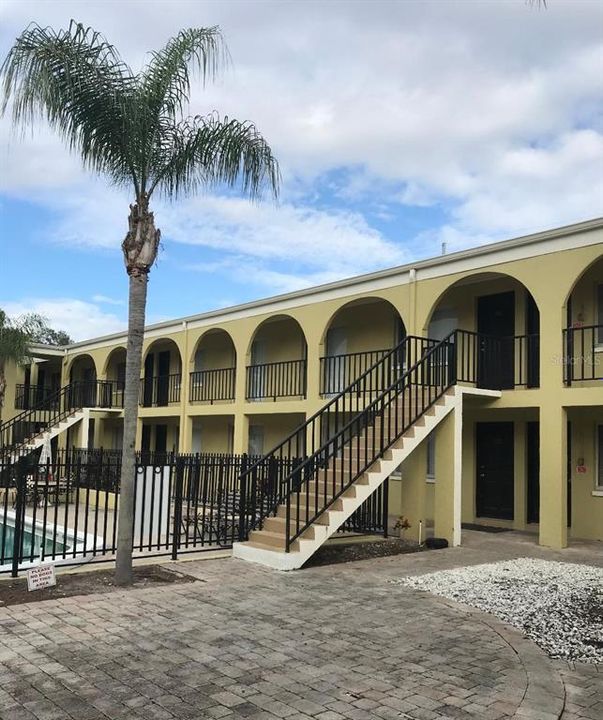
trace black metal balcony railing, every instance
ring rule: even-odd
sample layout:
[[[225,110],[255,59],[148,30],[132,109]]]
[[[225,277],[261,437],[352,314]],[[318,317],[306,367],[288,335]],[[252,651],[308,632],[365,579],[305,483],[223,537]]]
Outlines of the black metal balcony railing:
[[[235,380],[236,368],[223,368],[190,372],[190,383],[189,398],[190,402],[207,402],[212,403],[216,401],[234,401],[235,397]]]
[[[93,408],[123,408],[124,394],[124,384],[120,381],[103,380],[97,381],[71,381],[68,387],[66,398],[67,407],[74,408],[88,407]]]
[[[152,376],[142,378],[140,382],[140,397],[139,402],[142,407],[159,407],[177,404],[180,402],[181,388],[181,373],[168,375]]]
[[[51,396],[56,395],[58,388],[51,388],[35,384],[16,384],[15,401],[14,405],[15,409],[27,410],[33,407],[37,404],[48,400]]]
[[[247,366],[246,371],[246,400],[273,399],[292,397],[306,397],[307,363],[305,359],[285,361]]]
[[[504,337],[491,336],[458,329],[453,347],[457,347],[449,361],[456,363],[455,373],[458,382],[475,382],[478,387],[486,389],[506,390],[518,387],[535,388],[539,386],[540,339],[538,334]]]
[[[575,381],[603,380],[603,325],[588,325],[590,326],[574,327],[563,330],[563,349],[564,381],[568,385]]]

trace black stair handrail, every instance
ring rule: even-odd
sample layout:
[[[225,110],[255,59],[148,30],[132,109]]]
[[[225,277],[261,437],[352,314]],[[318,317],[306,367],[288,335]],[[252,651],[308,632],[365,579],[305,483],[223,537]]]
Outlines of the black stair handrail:
[[[101,407],[105,408],[123,406],[123,393],[121,399],[121,403],[115,401],[112,394],[115,388],[119,389],[120,385],[118,381],[105,380],[93,381],[82,380],[73,382],[62,387],[44,398],[33,407],[0,424],[0,457],[12,454],[28,444],[37,436],[50,426],[55,425],[68,417],[72,413],[85,407]],[[19,432],[20,428],[24,431],[20,436]]]
[[[438,342],[432,339],[411,335],[407,336],[326,403],[315,413],[258,461],[250,466],[241,476],[241,482],[252,499],[252,504],[258,504],[262,507],[269,507],[271,511],[254,515],[247,519],[246,533],[261,527],[266,516],[274,515],[287,494],[290,477],[297,474],[305,458],[314,454],[313,448],[323,444],[317,433],[330,435],[329,425],[334,418],[335,431],[339,430],[341,418],[350,413],[354,414],[385,387],[389,387],[393,379],[400,376],[404,369],[414,364],[415,360]],[[278,470],[283,467],[282,458],[299,458],[287,477],[279,476]],[[312,453],[308,453],[306,434],[311,436]]]
[[[286,552],[290,552],[290,545],[374,463],[429,409],[456,383],[456,342],[457,330],[436,343],[416,362],[316,451],[302,462],[294,473],[287,478],[289,490],[286,496]],[[334,474],[331,486],[327,493],[326,473],[331,459],[340,459],[339,481]],[[345,447],[354,438],[361,438],[364,432],[364,443],[357,443],[356,454],[348,458],[346,471]],[[322,494],[319,490],[318,480],[321,470],[326,474]],[[294,519],[291,513],[292,495],[296,500],[296,510]],[[309,481],[316,477],[314,490],[310,498]],[[306,501],[304,516],[300,510],[302,500]],[[378,433],[374,425],[378,417],[381,423]],[[386,426],[386,411],[393,406],[393,413],[388,414]],[[407,409],[405,402],[407,396],[411,401]],[[309,510],[314,499],[314,513]],[[402,406],[397,401],[401,395],[403,399]],[[373,431],[371,441],[368,433],[372,427]],[[305,486],[305,497],[301,490]]]

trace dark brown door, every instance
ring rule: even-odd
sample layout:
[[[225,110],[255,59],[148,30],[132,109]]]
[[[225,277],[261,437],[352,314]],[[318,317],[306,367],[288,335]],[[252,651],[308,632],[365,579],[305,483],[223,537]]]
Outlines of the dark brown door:
[[[539,336],[540,324],[539,310],[531,294],[527,291],[526,302],[526,323],[527,345],[527,388],[539,387],[540,340]]]
[[[476,516],[481,517],[512,520],[514,516],[514,422],[488,422],[476,424],[476,464],[477,468],[476,489]]]
[[[513,291],[478,297],[477,316],[478,348],[479,352],[478,361],[478,387],[493,389],[513,389],[515,372],[514,363],[515,304],[515,295]]]
[[[157,390],[157,406],[163,406],[168,405],[169,399],[169,380],[170,358],[170,351],[163,351],[158,354]]]
[[[143,405],[146,407],[152,406],[153,402],[154,368],[154,355],[150,352],[145,359],[144,368],[143,397]]]
[[[539,426],[539,422],[528,422],[526,426],[526,463],[527,485],[527,523],[539,523],[540,482],[540,457]]]

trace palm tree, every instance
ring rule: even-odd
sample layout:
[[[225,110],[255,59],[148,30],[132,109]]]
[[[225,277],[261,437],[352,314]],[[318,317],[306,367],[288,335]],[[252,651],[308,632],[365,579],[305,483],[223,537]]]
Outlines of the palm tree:
[[[28,314],[16,319],[10,319],[2,309],[0,309],[0,423],[6,390],[6,367],[8,363],[20,364],[30,359],[29,347],[32,342],[36,342],[39,334],[53,332],[46,325],[44,318],[34,314]]]
[[[116,581],[120,584],[132,583],[132,543],[135,443],[148,274],[157,257],[161,237],[149,205],[155,191],[172,200],[203,187],[239,185],[244,195],[256,200],[267,186],[276,198],[279,182],[278,164],[270,148],[253,124],[214,115],[183,117],[190,98],[191,72],[198,71],[203,81],[214,78],[229,57],[218,27],[185,29],[168,41],[164,48],[152,54],[146,67],[135,75],[101,34],[72,20],[67,30],[55,31],[32,24],[17,39],[0,69],[4,96],[3,113],[11,99],[13,121],[22,127],[31,124],[36,114],[42,114],[90,170],[107,177],[112,183],[129,189],[133,196],[128,219],[129,228],[121,247],[129,280],[129,309],[126,375],[124,399],[124,433],[116,569]]]

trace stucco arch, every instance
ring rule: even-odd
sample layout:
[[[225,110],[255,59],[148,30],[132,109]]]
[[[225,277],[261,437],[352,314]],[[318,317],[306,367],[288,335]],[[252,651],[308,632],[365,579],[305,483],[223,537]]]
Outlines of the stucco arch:
[[[203,346],[209,343],[215,345],[221,345],[223,352],[220,354],[224,354],[227,347],[230,351],[232,359],[232,364],[224,366],[232,367],[236,367],[236,346],[232,335],[225,329],[221,327],[214,327],[206,330],[198,337],[190,353],[188,361],[191,368],[194,367],[198,351],[203,350]]]
[[[504,285],[513,286],[512,289],[522,288],[531,298],[540,312],[538,304],[531,289],[520,275],[506,271],[487,272],[478,271],[454,280],[441,290],[435,299],[430,302],[428,311],[419,323],[418,328],[420,334],[427,336],[435,312],[455,302],[450,296],[461,288],[472,288],[468,293],[473,294],[477,293],[483,295],[494,294],[499,291],[504,291]],[[462,327],[459,329],[475,330],[475,327]]]
[[[246,360],[248,364],[250,363],[254,342],[261,340],[263,335],[268,333],[271,334],[278,333],[279,330],[286,332],[289,343],[291,343],[291,352],[288,353],[284,350],[285,355],[290,354],[295,352],[295,346],[297,345],[298,357],[283,357],[277,359],[288,359],[286,360],[300,359],[306,356],[307,352],[307,338],[301,323],[298,319],[291,315],[286,313],[282,313],[264,319],[256,326],[249,340],[246,353]],[[273,329],[273,333],[268,332]],[[296,340],[301,341],[296,344]]]
[[[88,369],[93,369],[93,379],[96,380],[98,376],[98,369],[93,356],[87,353],[82,353],[84,354],[77,355],[71,358],[67,370],[67,376],[70,383],[73,379],[82,380],[83,376],[78,375]]]
[[[103,372],[103,377],[108,378],[111,367],[115,362],[125,362],[126,358],[126,346],[119,346],[112,349],[107,356],[103,365],[102,374]]]
[[[145,361],[150,353],[159,352],[163,350],[169,350],[175,360],[172,360],[172,371],[177,368],[179,373],[182,368],[182,353],[179,345],[174,339],[167,337],[159,337],[151,340],[146,347],[143,353],[142,366],[144,370]]]
[[[376,310],[378,320],[380,315],[385,330],[389,319],[391,319],[391,338],[384,337],[382,341],[375,338],[377,344],[382,345],[393,346],[407,334],[406,325],[400,312],[392,302],[385,298],[372,295],[367,295],[342,302],[331,314],[324,326],[320,338],[320,345],[319,350],[322,355],[325,351],[326,336],[330,329],[337,326],[338,321],[346,322],[345,314],[349,314],[351,320],[354,316],[358,317],[358,311],[369,310],[373,316],[374,322]],[[375,347],[369,349],[384,349]]]
[[[563,307],[565,308],[576,289],[585,278],[591,274],[599,279],[602,284],[603,282],[603,252],[600,255],[589,262],[573,280],[571,285],[564,298]]]

